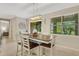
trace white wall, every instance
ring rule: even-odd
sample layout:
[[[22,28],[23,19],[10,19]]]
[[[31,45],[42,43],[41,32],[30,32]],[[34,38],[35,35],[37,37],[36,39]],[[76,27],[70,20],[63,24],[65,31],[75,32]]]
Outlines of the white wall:
[[[50,22],[51,18],[60,16],[74,14],[75,13],[79,13],[79,6],[74,6],[76,7],[73,7],[61,10],[56,12],[50,13],[46,15],[44,15],[44,19],[45,18],[42,22],[42,32],[40,33],[50,34]],[[58,35],[57,33],[56,41],[56,45],[60,45],[61,46],[71,48],[69,49],[79,50],[79,36],[74,36],[76,35],[72,36],[74,35]],[[29,29],[30,29],[30,28],[29,27]]]
[[[13,26],[12,24],[12,32],[13,40],[19,39],[19,34],[20,36],[19,32],[22,30],[27,30],[23,28],[21,30],[19,27],[19,23],[23,23],[24,24],[25,23],[26,25],[26,20],[22,18],[16,17],[15,17],[12,22]]]
[[[59,45],[69,49],[73,49],[74,50],[79,51],[79,36],[69,35],[56,35],[56,39],[55,37],[56,41],[57,42],[55,42],[57,46]]]
[[[60,35],[60,34],[57,34],[57,38],[56,38],[56,45],[63,46],[63,47],[67,47],[67,48],[74,49],[74,50],[78,50],[79,51],[79,36],[76,36],[76,35]],[[49,20],[51,20],[51,18],[53,18],[53,17],[63,16],[63,15],[70,15],[70,14],[75,14],[75,13],[78,13],[79,14],[79,6],[73,7],[72,8],[63,9],[63,10],[57,11],[58,12],[50,13],[45,16],[47,17],[47,25],[49,26],[46,28],[48,33],[50,31],[50,27],[49,24],[50,24],[50,21]],[[79,19],[78,19],[79,20]],[[78,21],[79,22],[79,21]],[[79,24],[78,25],[79,25]],[[79,27],[79,26],[78,26]],[[47,28],[48,28],[48,29]]]
[[[18,33],[19,35],[19,30],[18,25],[20,22],[24,22],[25,24],[26,20],[25,19],[14,16],[9,17],[11,16],[2,16],[4,17],[0,17],[1,18],[6,20],[7,19],[10,21],[9,26],[9,39],[5,41],[8,42],[6,43],[12,42],[16,40]]]

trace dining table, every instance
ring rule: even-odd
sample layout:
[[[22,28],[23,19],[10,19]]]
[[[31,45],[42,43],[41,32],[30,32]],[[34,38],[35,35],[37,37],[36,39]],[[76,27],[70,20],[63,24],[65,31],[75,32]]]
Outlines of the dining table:
[[[34,37],[31,35],[25,35],[25,34],[21,36],[24,38],[29,39],[29,41],[39,44],[39,57],[41,54],[41,50],[40,52],[41,48],[40,47],[42,43],[47,44],[49,44],[54,45],[52,43],[52,39],[48,38],[50,39],[46,38],[48,39],[44,38],[42,37],[44,36],[40,37],[41,36]],[[51,50],[52,52],[52,48],[51,46]]]

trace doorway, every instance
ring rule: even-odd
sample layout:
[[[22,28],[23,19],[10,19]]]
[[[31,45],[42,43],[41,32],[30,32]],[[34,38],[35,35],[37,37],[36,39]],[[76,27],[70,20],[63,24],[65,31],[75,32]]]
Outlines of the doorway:
[[[0,19],[0,47],[1,47],[6,44],[6,42],[9,38],[9,20],[4,19]]]

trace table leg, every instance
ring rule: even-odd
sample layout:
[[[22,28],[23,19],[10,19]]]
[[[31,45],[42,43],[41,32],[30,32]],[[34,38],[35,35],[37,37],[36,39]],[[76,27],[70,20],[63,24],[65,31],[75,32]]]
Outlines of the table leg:
[[[40,43],[39,46],[39,56],[41,56],[40,53]]]

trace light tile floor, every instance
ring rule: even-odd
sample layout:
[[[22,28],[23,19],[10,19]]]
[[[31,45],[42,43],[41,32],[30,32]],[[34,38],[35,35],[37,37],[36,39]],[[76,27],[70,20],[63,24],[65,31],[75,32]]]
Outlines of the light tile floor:
[[[16,44],[17,43],[12,42],[14,43],[10,42],[12,43],[5,43],[7,42],[5,41],[9,39],[7,37],[3,37],[2,42],[0,49],[0,55],[3,56],[15,56],[16,54],[16,46],[15,48]]]
[[[6,39],[8,38],[5,38],[2,40],[2,44],[0,48],[0,56],[16,56],[16,42],[6,43]],[[56,56],[79,56],[79,51],[75,51],[64,48],[56,46],[54,47],[53,47],[52,51],[53,49],[53,55]],[[44,47],[44,52],[46,52],[45,55],[49,56],[50,52],[49,54],[49,49],[45,48]],[[39,47],[35,48],[35,52],[34,50],[32,51],[38,54],[38,50],[39,52],[38,48]],[[46,49],[46,50],[45,51],[45,49]],[[36,50],[37,50],[37,51],[36,52]],[[26,56],[26,53],[25,54]],[[34,54],[34,53],[33,52],[33,54]]]

